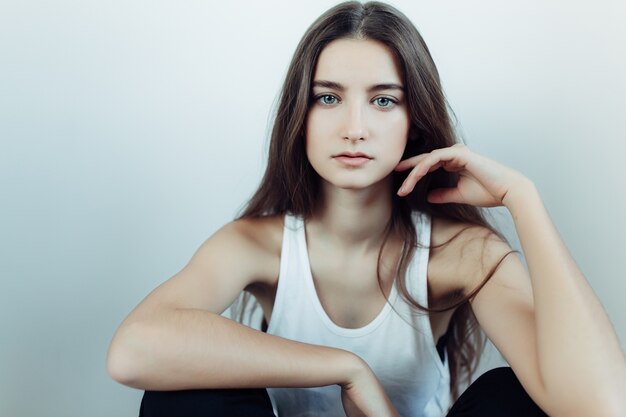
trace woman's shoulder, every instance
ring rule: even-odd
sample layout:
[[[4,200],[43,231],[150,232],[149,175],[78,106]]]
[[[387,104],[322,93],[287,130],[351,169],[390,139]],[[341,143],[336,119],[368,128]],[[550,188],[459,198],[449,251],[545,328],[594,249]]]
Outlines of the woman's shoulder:
[[[511,251],[510,246],[491,229],[485,226],[456,221],[440,217],[433,217],[432,221],[429,271],[429,277],[442,283],[443,287],[449,289],[462,289],[464,293],[473,288],[505,254]]]
[[[271,215],[273,216],[253,217],[243,218],[237,219],[225,225],[223,228],[225,232],[237,236],[241,239],[243,239],[253,248],[261,252],[280,255],[280,251],[282,240],[284,217],[283,215]]]
[[[227,247],[230,253],[247,263],[253,268],[257,277],[254,283],[261,284],[271,284],[277,279],[280,263],[284,217],[283,215],[241,218],[226,224],[215,234],[219,236],[220,246]]]

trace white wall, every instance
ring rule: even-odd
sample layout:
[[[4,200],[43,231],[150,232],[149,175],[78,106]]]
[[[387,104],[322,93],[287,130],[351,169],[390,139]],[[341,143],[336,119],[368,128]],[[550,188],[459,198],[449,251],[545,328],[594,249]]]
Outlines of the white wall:
[[[222,2],[30,0],[1,0],[0,15],[0,415],[10,417],[137,416],[141,392],[114,383],[105,372],[105,353],[114,331],[131,309],[152,289],[182,268],[202,241],[231,218],[255,189],[263,169],[268,117],[295,45],[312,20],[335,1],[304,1]],[[622,262],[626,232],[622,116],[626,91],[626,30],[623,25],[626,6],[620,1],[533,1],[520,3],[493,1],[405,1],[394,3],[417,23],[438,65],[448,97],[470,147],[524,172],[536,183],[560,233],[602,301],[624,346],[626,339],[626,311],[622,300],[626,291]]]

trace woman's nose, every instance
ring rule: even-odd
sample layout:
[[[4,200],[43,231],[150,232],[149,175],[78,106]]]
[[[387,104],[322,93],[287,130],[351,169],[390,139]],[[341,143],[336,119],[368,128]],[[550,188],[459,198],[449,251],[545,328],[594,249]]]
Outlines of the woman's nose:
[[[368,132],[366,126],[364,114],[364,109],[358,105],[348,107],[346,117],[343,135],[343,139],[355,141],[360,140],[365,140],[368,136]]]

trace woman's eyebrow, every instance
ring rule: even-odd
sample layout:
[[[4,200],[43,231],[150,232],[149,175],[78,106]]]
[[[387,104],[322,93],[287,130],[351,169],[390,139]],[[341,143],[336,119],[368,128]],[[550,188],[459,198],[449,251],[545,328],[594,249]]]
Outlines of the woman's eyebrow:
[[[325,80],[314,80],[312,84],[312,88],[319,87],[334,89],[340,91],[345,91],[345,87],[341,84],[337,82]],[[372,92],[384,90],[396,90],[405,91],[402,85],[395,83],[380,83],[372,86],[368,88],[367,92]]]

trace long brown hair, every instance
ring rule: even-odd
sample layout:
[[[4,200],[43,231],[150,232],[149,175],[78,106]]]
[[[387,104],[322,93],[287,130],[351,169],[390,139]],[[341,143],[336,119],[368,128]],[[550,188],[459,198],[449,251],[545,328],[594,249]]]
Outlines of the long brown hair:
[[[259,188],[251,198],[239,218],[250,218],[290,213],[310,218],[319,198],[320,178],[308,161],[305,150],[305,121],[310,104],[311,84],[319,54],[329,42],[340,38],[369,39],[381,42],[394,52],[401,69],[410,121],[407,145],[402,159],[453,145],[457,139],[448,111],[449,107],[443,93],[437,69],[426,45],[415,27],[406,16],[391,6],[383,3],[348,1],[329,9],[310,26],[299,43],[290,64],[280,96],[270,141],[268,164]],[[458,398],[462,376],[468,384],[476,368],[485,345],[485,339],[468,302],[490,278],[504,257],[490,271],[480,285],[467,294],[456,294],[444,308],[423,307],[409,295],[406,284],[406,270],[417,246],[416,230],[411,215],[416,211],[474,226],[485,227],[500,238],[506,240],[486,219],[481,208],[458,204],[431,204],[426,201],[427,192],[435,188],[454,186],[458,179],[457,175],[440,169],[424,176],[409,196],[400,198],[392,192],[392,216],[387,226],[385,242],[379,253],[379,263],[387,239],[392,233],[404,239],[405,244],[400,257],[400,265],[396,280],[400,294],[416,309],[431,313],[455,310],[446,333],[446,346],[451,376],[451,397],[454,402]],[[393,172],[393,185],[397,191],[408,172]],[[245,310],[245,297],[240,311]]]

